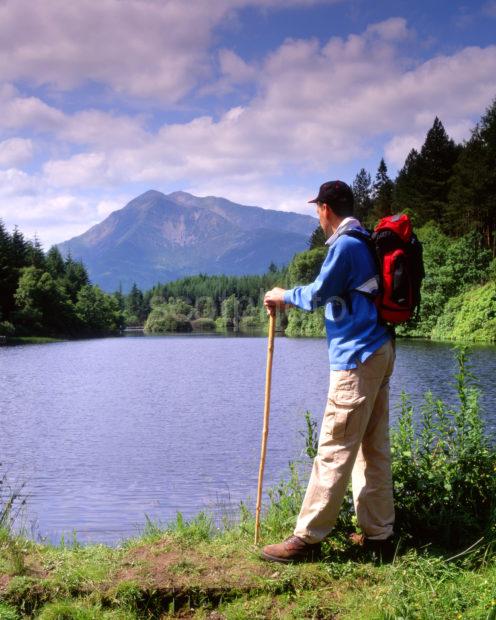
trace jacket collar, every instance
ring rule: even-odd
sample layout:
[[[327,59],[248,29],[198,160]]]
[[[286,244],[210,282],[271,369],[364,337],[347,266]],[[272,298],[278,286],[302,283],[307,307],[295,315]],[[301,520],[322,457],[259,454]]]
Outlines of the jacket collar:
[[[360,221],[353,217],[347,217],[341,222],[335,232],[329,237],[325,243],[330,246],[335,242],[340,235],[351,228],[361,227]]]

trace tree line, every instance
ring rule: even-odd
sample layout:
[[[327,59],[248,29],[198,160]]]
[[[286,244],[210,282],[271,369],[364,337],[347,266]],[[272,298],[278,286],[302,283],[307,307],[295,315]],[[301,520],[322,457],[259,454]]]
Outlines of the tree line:
[[[38,239],[27,240],[17,226],[11,235],[0,220],[0,335],[13,336],[68,336],[103,335],[117,332],[123,326],[123,314],[118,296],[106,294],[97,286],[91,284],[86,269],[81,261],[74,260],[70,255],[64,259],[55,245],[45,254]]]
[[[420,150],[411,149],[395,180],[389,177],[387,165],[383,157],[380,162],[374,180],[366,169],[362,168],[357,174],[352,185],[355,202],[355,215],[365,226],[372,228],[380,218],[396,213],[408,213],[416,227],[421,227],[430,222],[434,222],[444,234],[451,238],[457,238],[472,230],[479,234],[481,245],[496,255],[496,99],[472,130],[470,138],[463,144],[457,144],[448,135],[440,119],[436,117]],[[317,247],[324,244],[323,233],[318,227],[312,236],[310,247]]]
[[[362,168],[353,182],[357,217],[370,226],[381,217],[400,212],[407,213],[412,217],[415,226],[421,227],[430,222],[435,222],[443,233],[450,237],[457,238],[472,230],[479,234],[482,246],[496,255],[496,98],[472,131],[471,136],[464,144],[457,144],[447,134],[440,119],[436,117],[420,150],[412,149],[394,181],[389,178],[385,161],[381,160],[373,184],[369,173]]]
[[[156,286],[143,293],[135,283],[125,299],[126,317],[129,325],[140,325],[150,332],[204,330],[243,330],[264,328],[265,320],[265,313],[262,306],[264,292],[287,278],[287,269],[270,264],[266,274],[260,275],[232,276],[199,274]]]

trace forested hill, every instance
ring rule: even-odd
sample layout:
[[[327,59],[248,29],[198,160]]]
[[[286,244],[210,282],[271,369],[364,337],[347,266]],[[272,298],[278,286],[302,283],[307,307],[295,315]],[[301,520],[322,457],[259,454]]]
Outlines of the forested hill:
[[[167,282],[183,276],[201,273],[236,275],[264,273],[271,262],[281,265],[288,263],[296,252],[304,250],[309,236],[317,221],[313,217],[236,204],[222,198],[212,197],[199,198],[184,192],[177,192],[167,195],[152,189],[131,201],[123,208],[110,214],[106,219],[83,234],[59,245],[61,252],[85,263],[92,281],[109,291],[117,290],[119,286],[128,291],[135,281],[141,288],[148,288],[160,282]]]

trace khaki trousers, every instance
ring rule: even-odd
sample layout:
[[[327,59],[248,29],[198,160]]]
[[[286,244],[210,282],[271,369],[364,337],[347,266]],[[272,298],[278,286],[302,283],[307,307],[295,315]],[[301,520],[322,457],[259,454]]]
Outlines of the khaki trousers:
[[[387,538],[393,533],[394,514],[389,435],[389,379],[393,370],[395,354],[392,342],[388,341],[362,364],[351,370],[331,371],[329,394],[319,440],[318,453],[314,460],[310,479],[294,533],[308,543],[320,542],[334,527],[350,478],[352,478],[353,495],[358,524],[367,538],[379,540]]]

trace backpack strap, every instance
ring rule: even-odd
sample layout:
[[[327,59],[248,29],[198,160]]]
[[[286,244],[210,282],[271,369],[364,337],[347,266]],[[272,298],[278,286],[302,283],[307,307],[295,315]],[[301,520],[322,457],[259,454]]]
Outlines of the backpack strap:
[[[379,277],[380,279],[380,263],[376,251],[374,242],[372,239],[370,231],[366,231],[355,228],[351,228],[342,232],[339,236],[346,235],[363,241],[369,249],[374,261]],[[340,295],[344,300],[349,314],[352,315],[352,307],[351,292],[358,292],[373,301],[377,297],[379,290],[373,293],[369,290],[367,290],[368,286],[372,286],[373,283],[381,285],[376,278],[371,278],[358,287],[344,292]]]

